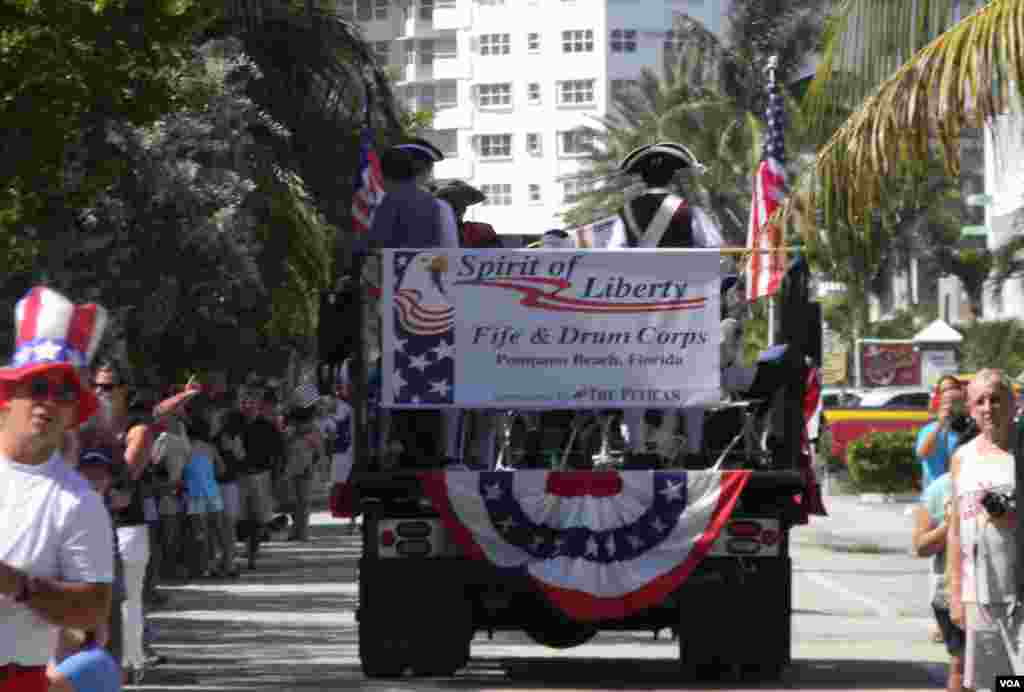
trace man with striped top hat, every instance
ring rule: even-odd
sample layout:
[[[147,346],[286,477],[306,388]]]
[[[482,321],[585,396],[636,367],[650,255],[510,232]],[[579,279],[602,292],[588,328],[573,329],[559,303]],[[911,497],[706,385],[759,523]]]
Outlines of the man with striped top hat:
[[[684,145],[672,142],[661,142],[642,146],[629,153],[620,165],[620,173],[640,176],[646,188],[638,195],[627,201],[620,211],[617,226],[612,232],[612,242],[609,247],[682,249],[700,247],[711,248],[723,245],[721,234],[712,220],[700,209],[689,206],[683,198],[673,193],[668,187],[679,171],[702,172],[704,168]],[[653,445],[661,448],[662,455],[675,435],[678,414],[676,409],[662,409],[659,416],[655,410],[627,409],[624,414],[633,455],[643,455]],[[701,453],[703,437],[703,408],[687,407],[683,411],[687,455],[693,457]]]
[[[95,393],[86,385],[80,372],[94,355],[106,323],[106,311],[98,305],[75,305],[64,296],[48,288],[37,285],[16,306],[15,351],[12,364],[0,369],[0,527],[0,673],[0,692],[46,692],[46,668],[58,627],[93,629],[106,622],[111,608],[114,546],[110,521],[102,499],[61,455],[68,434],[94,415],[99,406]]]

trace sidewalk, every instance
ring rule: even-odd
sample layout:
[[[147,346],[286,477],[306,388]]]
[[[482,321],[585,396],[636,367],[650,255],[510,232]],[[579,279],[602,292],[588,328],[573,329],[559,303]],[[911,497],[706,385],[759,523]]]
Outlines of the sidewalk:
[[[791,533],[791,540],[797,544],[816,545],[839,552],[894,553],[910,553],[912,540],[914,502],[863,502],[860,495],[827,495],[823,498],[829,517],[811,516],[809,525],[794,527]]]

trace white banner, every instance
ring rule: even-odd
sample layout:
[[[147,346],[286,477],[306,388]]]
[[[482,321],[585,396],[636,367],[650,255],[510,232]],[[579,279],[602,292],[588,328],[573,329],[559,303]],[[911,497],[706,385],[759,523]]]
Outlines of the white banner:
[[[383,293],[382,406],[397,408],[669,408],[714,403],[720,400],[719,348],[720,300],[719,252],[708,250],[650,250],[606,251],[425,249],[383,251]]]

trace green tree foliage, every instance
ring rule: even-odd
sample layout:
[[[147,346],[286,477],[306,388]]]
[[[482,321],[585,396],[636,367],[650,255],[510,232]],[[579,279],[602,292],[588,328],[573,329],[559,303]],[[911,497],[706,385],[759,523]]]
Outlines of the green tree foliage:
[[[0,223],[48,225],[43,221],[53,214],[53,205],[74,206],[87,202],[122,170],[114,161],[83,156],[84,149],[102,149],[94,141],[105,136],[104,122],[111,116],[134,125],[147,124],[179,105],[178,82],[189,63],[192,37],[214,17],[218,3],[158,0],[111,0],[96,3],[49,0],[3,0],[0,4]]]
[[[961,371],[970,372],[989,367],[1001,368],[1014,378],[1024,370],[1024,323],[1017,319],[1009,319],[974,323],[961,329],[964,337],[960,350]]]

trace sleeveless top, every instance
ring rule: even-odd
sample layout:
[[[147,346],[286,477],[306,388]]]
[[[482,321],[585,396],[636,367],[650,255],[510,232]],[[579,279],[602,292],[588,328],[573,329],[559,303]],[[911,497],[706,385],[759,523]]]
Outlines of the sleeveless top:
[[[961,542],[961,555],[963,567],[962,592],[963,602],[984,604],[1013,602],[1016,598],[1016,552],[1013,529],[1001,529],[992,524],[980,502],[986,492],[1013,493],[1015,488],[1014,457],[1010,454],[978,454],[979,437],[959,447],[961,461],[957,487]]]
[[[685,201],[679,197],[663,191],[649,191],[629,201],[620,213],[626,232],[626,240],[629,247],[689,248],[695,247],[692,225],[692,213]],[[647,233],[656,233],[660,235],[655,244],[645,244],[644,240]]]

